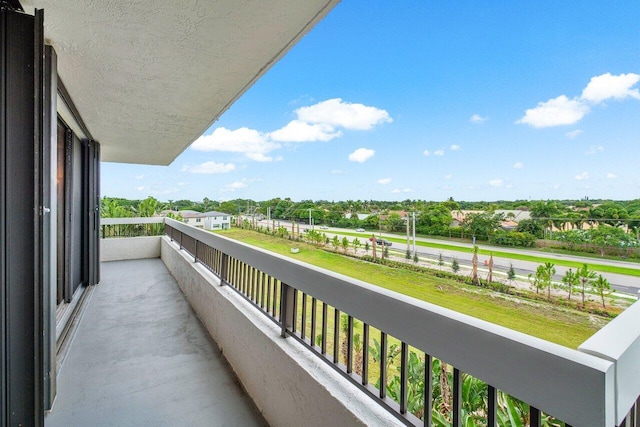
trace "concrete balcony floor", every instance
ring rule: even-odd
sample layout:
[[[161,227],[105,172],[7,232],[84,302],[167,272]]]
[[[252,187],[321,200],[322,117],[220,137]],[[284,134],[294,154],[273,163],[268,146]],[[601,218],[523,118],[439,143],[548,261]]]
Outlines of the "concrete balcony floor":
[[[65,426],[261,426],[267,425],[239,384],[216,344],[210,337],[184,298],[176,283],[160,259],[109,262],[101,264],[101,283],[95,287],[91,294],[58,375],[58,390],[53,409],[45,418],[46,427]]]

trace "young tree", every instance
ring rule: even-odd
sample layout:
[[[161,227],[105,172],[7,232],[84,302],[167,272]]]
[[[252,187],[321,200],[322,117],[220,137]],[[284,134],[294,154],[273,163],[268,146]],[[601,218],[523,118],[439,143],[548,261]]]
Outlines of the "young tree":
[[[532,286],[536,290],[536,294],[538,294],[540,290],[544,288],[545,284],[545,277],[546,273],[544,265],[539,265],[536,270],[535,274],[529,274],[529,280]]]
[[[572,269],[568,269],[562,279],[564,285],[568,292],[568,300],[572,299],[571,298],[572,292],[574,286],[578,286],[580,283],[580,279],[578,274],[573,272]]]
[[[346,254],[348,249],[350,245],[350,243],[347,237],[345,235],[342,240],[341,242],[344,253]]]
[[[415,252],[413,256],[413,262],[417,264],[419,262],[419,258],[417,252]]]
[[[438,258],[438,265],[440,270],[441,270],[443,265],[444,265],[444,261],[442,252],[440,252]]]
[[[510,266],[507,272],[507,279],[510,281],[508,282],[512,282],[515,280],[516,276],[515,270],[512,263],[510,263]]]
[[[364,249],[368,256],[368,253],[370,249],[369,241],[367,240],[366,240],[364,245]]]
[[[388,259],[389,257],[389,251],[388,246],[385,245],[383,249],[383,258],[384,258]]]
[[[340,241],[337,235],[334,235],[333,240],[332,238],[331,243],[334,249],[334,251],[338,251],[337,250],[340,245]]]
[[[358,252],[356,251],[360,248],[361,244],[360,240],[358,238],[354,238],[353,242],[352,240],[353,251],[354,249],[354,254]]]
[[[458,261],[457,258],[453,258],[451,266],[451,268],[454,273],[458,273],[459,269],[460,271],[460,266]]]
[[[554,264],[550,262],[546,262],[544,265],[544,270],[543,281],[544,285],[547,289],[547,297],[550,302],[551,299],[551,294],[552,280],[553,276],[556,272]]]
[[[411,252],[409,248],[407,247],[406,253],[405,254],[405,258],[408,260],[412,259],[411,258]]]
[[[591,285],[591,284],[596,278],[596,272],[589,270],[588,266],[585,262],[581,268],[577,270],[577,274],[579,278],[579,282],[581,286],[582,306],[584,309],[585,305],[585,293],[587,286]]]
[[[605,309],[605,294],[608,294],[611,289],[611,286],[607,279],[602,276],[603,275],[599,275],[592,283],[593,289],[600,295],[603,307]]]

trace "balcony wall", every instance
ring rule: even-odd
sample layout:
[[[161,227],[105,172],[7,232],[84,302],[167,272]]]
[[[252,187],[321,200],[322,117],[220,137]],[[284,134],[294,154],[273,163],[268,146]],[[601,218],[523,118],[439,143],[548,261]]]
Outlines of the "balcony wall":
[[[200,319],[220,348],[240,379],[245,389],[269,423],[275,426],[301,426],[402,425],[397,419],[377,405],[324,363],[309,353],[294,340],[281,338],[279,327],[257,312],[254,307],[227,286],[220,286],[220,281],[200,264],[194,263],[193,258],[167,238],[162,238],[162,259]]]

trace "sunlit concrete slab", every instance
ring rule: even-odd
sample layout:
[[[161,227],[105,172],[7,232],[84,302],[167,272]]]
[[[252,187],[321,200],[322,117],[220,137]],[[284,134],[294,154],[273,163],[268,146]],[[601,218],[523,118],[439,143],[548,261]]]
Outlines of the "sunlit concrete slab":
[[[101,283],[93,290],[58,377],[58,391],[53,410],[46,416],[46,427],[65,426],[176,426],[180,425],[203,426],[262,426],[266,424],[238,383],[236,378],[220,354],[219,350],[193,312],[160,259],[102,262]]]

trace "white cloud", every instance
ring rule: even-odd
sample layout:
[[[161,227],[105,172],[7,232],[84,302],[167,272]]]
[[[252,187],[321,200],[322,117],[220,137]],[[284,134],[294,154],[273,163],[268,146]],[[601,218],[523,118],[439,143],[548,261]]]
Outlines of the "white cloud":
[[[259,162],[265,162],[280,161],[282,160],[282,156],[273,157],[269,156],[264,155],[266,154],[260,153],[245,153],[246,157],[252,160]]]
[[[345,174],[345,171],[336,169],[335,169],[331,171],[331,174]]]
[[[617,175],[612,173],[607,173],[606,176],[606,178],[610,179],[614,179],[617,178]]]
[[[450,148],[451,151],[459,151],[461,149],[460,145],[454,144],[455,145],[451,145]]]
[[[544,102],[540,102],[535,108],[527,109],[524,116],[516,122],[530,125],[537,128],[573,124],[581,120],[590,110],[589,104],[595,105],[609,99],[621,100],[627,98],[640,99],[640,90],[634,87],[640,80],[640,75],[632,73],[622,74],[615,76],[608,73],[592,77],[580,96],[570,100],[565,94]],[[578,136],[581,132],[575,131],[566,134],[570,139]]]
[[[346,129],[368,130],[378,124],[393,121],[386,110],[379,109],[375,107],[367,106],[357,103],[353,103],[343,102],[341,98],[334,98],[306,107],[301,107],[295,111],[299,120],[312,124],[316,123],[342,127]]]
[[[391,183],[391,178],[384,178],[377,180],[377,183],[385,185]]]
[[[570,139],[574,139],[578,136],[584,132],[581,130],[575,130],[565,133],[566,137]]]
[[[469,120],[471,123],[478,124],[483,122],[487,120],[489,118],[487,117],[483,117],[477,114],[473,114],[470,118]]]
[[[284,142],[300,142],[327,141],[342,136],[342,131],[335,131],[334,126],[324,123],[318,123],[312,124],[299,120],[293,120],[284,127],[269,134],[272,140]]]
[[[370,158],[374,156],[375,152],[375,150],[364,148],[360,148],[349,154],[348,158],[349,160],[354,162],[363,163]]]
[[[201,174],[214,174],[227,173],[232,171],[236,168],[235,164],[231,163],[218,163],[211,161],[194,166],[184,166],[182,170],[192,173]]]
[[[146,188],[143,186],[139,186],[135,188],[137,189],[136,190],[140,192],[144,190]]]
[[[415,190],[411,188],[405,188],[401,189],[395,189],[390,192],[394,193],[410,193],[415,192]]]
[[[247,188],[248,184],[242,181],[236,181],[232,183],[227,185],[219,191],[224,192],[233,192],[240,189]]]
[[[138,180],[140,180],[144,178],[144,175],[137,175],[135,178]]]
[[[513,164],[513,168],[516,169],[522,169],[524,168],[524,164],[521,162],[516,162]]]
[[[432,153],[436,156],[443,156],[445,153],[446,152],[442,149],[440,149],[435,151]]]
[[[588,155],[593,155],[604,151],[604,147],[602,146],[592,146],[583,154]]]
[[[607,73],[599,76],[592,77],[590,81],[582,93],[582,99],[596,104],[611,98],[616,99],[623,99],[628,97],[640,99],[640,90],[631,88],[640,81],[640,75],[632,73],[622,74],[615,76]]]
[[[525,116],[520,119],[516,123],[528,124],[534,127],[538,128],[562,125],[568,125],[576,123],[584,117],[589,111],[589,107],[578,100],[573,99],[569,100],[565,94],[545,102],[541,102],[534,108],[526,110]]]
[[[249,183],[251,183],[257,181],[261,181],[261,179],[251,179],[243,178],[243,179],[239,181],[235,181],[232,183],[227,185],[220,190],[222,192],[231,192],[242,189],[247,188]]]
[[[424,156],[430,156],[431,152],[428,150],[424,150],[423,153]]]
[[[582,181],[582,180],[586,180],[590,177],[589,176],[588,172],[584,172],[580,174],[575,176],[575,180]]]
[[[453,176],[452,174],[448,174],[444,176],[444,179],[448,180],[452,178]]]
[[[489,185],[493,187],[501,187],[503,184],[503,180],[501,179],[493,179],[489,181]]]
[[[217,151],[223,152],[244,153],[248,158],[260,161],[266,161],[266,154],[276,149],[281,148],[279,144],[268,139],[267,135],[263,134],[256,130],[244,127],[234,130],[221,127],[215,129],[213,133],[209,135],[204,135],[197,139],[191,146],[194,150],[210,152]]]

